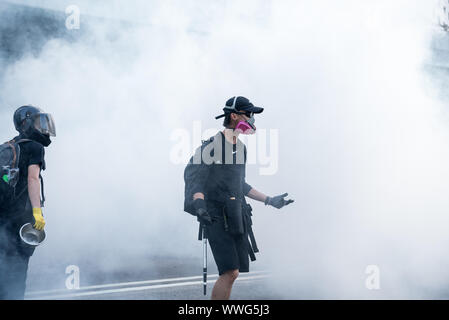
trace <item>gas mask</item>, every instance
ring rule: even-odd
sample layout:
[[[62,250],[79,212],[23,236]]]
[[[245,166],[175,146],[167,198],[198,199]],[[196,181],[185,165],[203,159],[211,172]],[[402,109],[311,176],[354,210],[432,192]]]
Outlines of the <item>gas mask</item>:
[[[253,114],[251,112],[250,118],[247,120],[245,120],[239,121],[234,130],[242,134],[249,135],[253,134],[256,132],[256,128],[254,124],[255,123],[255,119]]]

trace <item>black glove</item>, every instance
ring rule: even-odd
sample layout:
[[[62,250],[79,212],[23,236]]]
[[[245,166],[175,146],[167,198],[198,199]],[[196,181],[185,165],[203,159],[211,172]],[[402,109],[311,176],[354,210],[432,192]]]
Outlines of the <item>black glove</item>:
[[[193,202],[193,207],[195,208],[196,216],[197,214],[197,219],[201,224],[208,225],[208,226],[212,224],[212,219],[209,214],[208,214],[206,205],[205,200],[198,198],[200,199],[195,199]]]
[[[295,201],[291,199],[287,200],[283,199],[288,195],[288,193],[284,193],[284,194],[278,196],[272,197],[267,197],[265,201],[265,205],[270,205],[278,209],[282,208],[283,207]]]

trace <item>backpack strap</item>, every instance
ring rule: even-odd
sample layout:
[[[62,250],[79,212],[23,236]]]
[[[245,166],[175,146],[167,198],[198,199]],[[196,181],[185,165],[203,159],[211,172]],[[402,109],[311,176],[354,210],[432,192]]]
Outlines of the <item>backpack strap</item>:
[[[14,145],[14,140],[12,141],[7,142],[8,146],[9,145],[13,152],[13,168],[17,167],[16,166],[16,162],[18,165],[17,154],[16,149]]]
[[[13,150],[14,158],[13,162],[15,167],[16,162],[17,160],[17,166],[19,161],[20,155],[20,145],[19,148],[19,154],[17,154],[14,144],[18,144],[33,141],[30,139],[23,138],[18,140],[13,139],[7,142],[12,148]],[[44,185],[44,181],[42,176],[39,172],[39,178],[41,182],[41,199],[40,204],[41,202],[41,207],[44,207],[45,200]],[[28,189],[28,184],[26,184],[25,188],[19,194],[19,195],[15,197],[18,198]],[[43,167],[45,167],[45,163],[43,163]]]
[[[245,144],[244,145],[244,161],[245,165],[247,161],[247,148]]]
[[[214,141],[214,136],[210,137],[209,139],[205,140],[201,140],[202,146],[204,146]]]
[[[19,148],[19,152],[18,154],[14,145],[15,144],[19,144],[24,142],[33,141],[29,139],[20,139],[17,141],[14,140],[16,139],[13,139],[5,143],[8,144],[10,146],[13,151],[13,165],[14,169],[19,163],[20,157],[20,145]]]
[[[45,200],[44,187],[44,182],[43,178],[41,174],[39,174],[39,176],[41,183],[41,207],[44,207]]]
[[[23,138],[16,141],[14,140],[11,141],[14,141],[16,143],[20,143],[33,141],[30,139]]]
[[[20,143],[32,141],[31,139],[22,138],[16,141],[16,138],[15,138],[11,140],[6,143],[18,143],[18,144]]]

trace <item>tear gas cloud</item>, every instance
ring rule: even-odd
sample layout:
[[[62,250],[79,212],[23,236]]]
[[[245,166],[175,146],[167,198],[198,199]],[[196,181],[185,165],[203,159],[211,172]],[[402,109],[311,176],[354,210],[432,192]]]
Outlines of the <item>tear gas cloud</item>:
[[[243,95],[265,108],[264,114],[256,116],[258,128],[278,129],[278,168],[274,175],[260,175],[258,165],[252,164],[247,167],[247,181],[258,190],[273,196],[287,191],[296,202],[280,211],[254,203],[254,228],[261,252],[253,267],[272,270],[273,277],[268,281],[271,292],[282,298],[418,298],[441,297],[449,281],[447,193],[449,181],[448,123],[445,107],[439,99],[431,77],[422,67],[429,62],[435,2],[429,1],[215,1],[71,1],[25,1],[62,13],[69,4],[80,7],[81,23],[76,40],[69,42],[65,36],[45,39],[40,50],[0,63],[1,136],[5,140],[13,135],[12,112],[20,105],[31,103],[53,114],[57,125],[57,136],[47,152],[46,195],[47,242],[32,256],[30,268],[61,260],[68,262],[85,259],[102,268],[125,267],[130,262],[157,268],[158,261],[148,257],[186,257],[200,254],[196,221],[183,211],[183,166],[169,161],[174,142],[170,138],[176,129],[191,130],[194,121],[201,121],[203,129],[220,128],[221,122],[214,119],[230,96]],[[379,266],[381,290],[368,290],[365,284],[368,265]],[[1,13],[1,24],[14,23],[15,17]]]

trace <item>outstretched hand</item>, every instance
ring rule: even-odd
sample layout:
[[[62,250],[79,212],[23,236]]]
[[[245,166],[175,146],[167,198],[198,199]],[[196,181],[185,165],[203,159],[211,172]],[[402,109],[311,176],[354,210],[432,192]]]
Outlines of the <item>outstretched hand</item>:
[[[279,209],[295,201],[292,199],[285,200],[284,198],[289,195],[287,194],[289,193],[284,193],[284,194],[273,197],[267,197],[266,201],[265,199],[265,204],[268,205],[270,205],[278,209]]]

